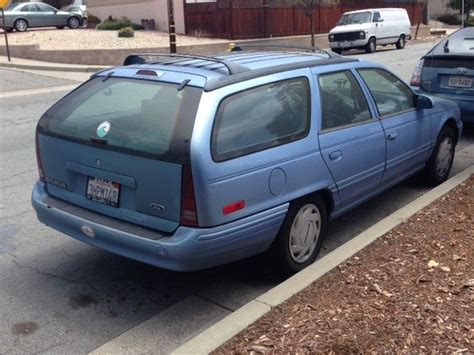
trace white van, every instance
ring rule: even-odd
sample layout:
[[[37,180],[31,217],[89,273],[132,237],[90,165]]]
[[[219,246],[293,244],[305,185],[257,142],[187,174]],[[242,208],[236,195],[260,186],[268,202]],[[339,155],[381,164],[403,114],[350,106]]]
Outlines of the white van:
[[[344,50],[348,50],[353,48],[364,49],[368,53],[375,52],[377,45],[395,44],[398,50],[404,48],[407,39],[411,39],[410,30],[410,20],[406,10],[401,8],[382,8],[378,9],[367,9],[347,12],[342,15],[336,26],[329,33],[329,40],[330,48],[335,52],[339,54]]]

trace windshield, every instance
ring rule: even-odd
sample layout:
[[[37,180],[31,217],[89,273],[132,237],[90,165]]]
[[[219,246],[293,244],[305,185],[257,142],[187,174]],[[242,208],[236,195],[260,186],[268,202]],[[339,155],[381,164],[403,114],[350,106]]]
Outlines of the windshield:
[[[99,145],[105,149],[135,152],[175,162],[187,161],[187,154],[196,112],[202,89],[188,87],[178,90],[179,85],[148,80],[97,77],[91,80],[64,98],[44,115],[39,124],[39,132],[91,145]]]
[[[354,24],[367,23],[371,22],[371,12],[360,12],[358,13],[353,13],[343,14],[341,18],[338,22],[337,25],[343,25]]]

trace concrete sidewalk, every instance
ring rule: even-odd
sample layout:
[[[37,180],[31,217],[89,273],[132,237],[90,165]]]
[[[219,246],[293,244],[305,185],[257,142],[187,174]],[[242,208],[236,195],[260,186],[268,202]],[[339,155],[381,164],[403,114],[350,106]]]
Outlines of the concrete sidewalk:
[[[27,59],[17,58],[12,57],[10,63],[6,56],[0,56],[0,67],[1,67],[30,70],[56,71],[65,72],[73,72],[92,73],[107,68],[108,66],[87,65],[75,64],[53,63]]]

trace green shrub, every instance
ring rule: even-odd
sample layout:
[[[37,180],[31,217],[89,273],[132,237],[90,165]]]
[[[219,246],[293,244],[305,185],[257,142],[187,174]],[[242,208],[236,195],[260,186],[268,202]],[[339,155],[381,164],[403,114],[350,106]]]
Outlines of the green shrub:
[[[134,30],[143,30],[143,26],[139,24],[133,23],[130,19],[126,17],[122,17],[118,19],[115,19],[111,17],[108,18],[108,19],[101,22],[97,27],[98,30],[119,30],[122,28],[126,27],[130,27]]]
[[[438,17],[438,21],[440,21],[446,24],[451,25],[457,25],[461,24],[461,20],[458,17],[458,16],[451,14],[447,14]]]
[[[123,27],[125,28],[121,28],[118,32],[118,37],[120,37],[129,38],[134,37],[134,29],[131,27]]]

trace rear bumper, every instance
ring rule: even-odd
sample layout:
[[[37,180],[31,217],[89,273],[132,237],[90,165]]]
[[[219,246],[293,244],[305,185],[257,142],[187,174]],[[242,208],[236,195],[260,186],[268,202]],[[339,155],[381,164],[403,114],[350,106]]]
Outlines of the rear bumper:
[[[117,229],[65,211],[47,203],[49,196],[43,183],[37,182],[33,188],[32,199],[32,204],[40,221],[50,227],[78,240],[122,256],[167,269],[178,271],[190,271],[208,268],[258,254],[267,250],[276,236],[288,210],[288,203],[271,209],[221,226],[210,228],[197,228],[179,227],[172,236],[162,236],[157,232],[157,239],[143,237],[139,226],[135,226],[137,233],[129,228],[125,231],[121,229]]]
[[[434,96],[446,99],[453,101],[457,103],[461,111],[461,121],[469,123],[474,123],[474,96],[467,96],[455,95],[439,93],[428,92],[423,90],[424,89],[417,88],[416,91],[422,94],[425,94],[430,96]]]

